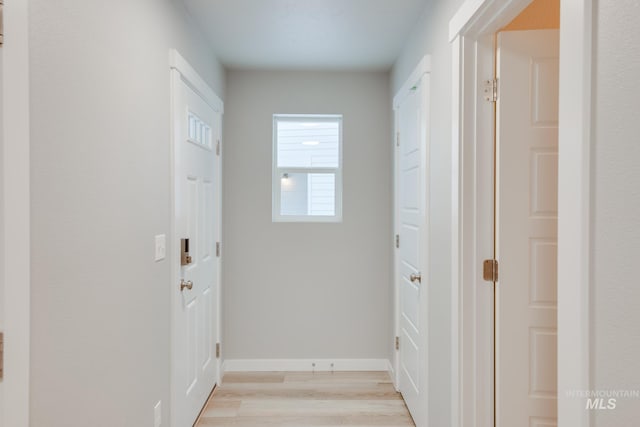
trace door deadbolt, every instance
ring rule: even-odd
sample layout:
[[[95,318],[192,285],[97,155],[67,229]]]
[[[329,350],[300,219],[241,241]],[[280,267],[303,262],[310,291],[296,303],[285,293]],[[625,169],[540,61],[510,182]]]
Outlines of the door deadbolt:
[[[180,285],[180,290],[183,291],[184,291],[185,288],[189,290],[191,290],[193,287],[193,282],[191,281],[186,281],[183,279],[182,278]]]
[[[185,238],[181,239],[181,266],[183,266],[188,265],[192,263],[192,258],[189,253],[189,240],[188,238]]]

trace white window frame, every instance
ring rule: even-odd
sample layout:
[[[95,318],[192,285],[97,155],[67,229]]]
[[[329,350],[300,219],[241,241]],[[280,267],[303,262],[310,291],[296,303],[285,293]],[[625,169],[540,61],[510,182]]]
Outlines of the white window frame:
[[[334,223],[342,222],[342,191],[343,181],[342,177],[343,165],[343,153],[342,149],[343,141],[343,134],[342,130],[343,116],[335,114],[331,115],[307,114],[273,114],[273,133],[272,180],[272,222],[293,222]],[[278,167],[278,152],[277,125],[278,121],[325,122],[329,120],[338,122],[339,132],[339,142],[338,140],[339,154],[338,167],[334,168],[322,167]],[[281,176],[286,173],[290,174],[301,173],[330,173],[335,174],[335,215],[281,215]]]

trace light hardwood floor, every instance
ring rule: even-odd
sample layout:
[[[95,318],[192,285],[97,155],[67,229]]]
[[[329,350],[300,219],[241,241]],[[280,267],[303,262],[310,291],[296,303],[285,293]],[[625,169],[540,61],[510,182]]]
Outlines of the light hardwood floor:
[[[202,414],[196,427],[213,426],[244,427],[278,426],[295,427],[311,426],[318,427],[340,426],[407,427],[414,425],[401,396],[395,391],[387,372],[342,372],[328,373],[292,372],[274,373],[229,373],[224,376],[222,383],[215,391]]]

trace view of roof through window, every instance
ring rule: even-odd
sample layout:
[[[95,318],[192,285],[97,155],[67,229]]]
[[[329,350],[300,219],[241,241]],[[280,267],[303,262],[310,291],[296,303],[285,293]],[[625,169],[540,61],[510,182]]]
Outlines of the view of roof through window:
[[[324,167],[335,168],[339,167],[339,122],[334,119],[327,121],[288,121],[284,120],[278,122],[277,134],[278,150],[278,167]]]

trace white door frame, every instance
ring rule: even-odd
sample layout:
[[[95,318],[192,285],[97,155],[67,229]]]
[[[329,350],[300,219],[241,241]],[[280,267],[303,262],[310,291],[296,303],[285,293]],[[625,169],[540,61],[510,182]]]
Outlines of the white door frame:
[[[222,149],[222,116],[224,112],[224,106],[222,101],[199,75],[195,70],[174,48],[169,51],[169,65],[171,72],[171,161],[171,209],[170,242],[176,241],[176,228],[174,211],[175,205],[175,145],[176,141],[174,125],[174,95],[180,79],[190,86],[198,95],[202,97],[215,112],[220,113],[220,123],[216,123],[218,133],[214,136],[220,141],[220,155],[215,156],[216,204],[216,213],[218,220],[215,226],[215,241],[221,243],[222,187],[221,181],[222,177],[221,167]],[[178,389],[174,379],[174,350],[173,346],[174,316],[173,311],[177,305],[175,288],[179,283],[180,279],[178,262],[181,250],[174,244],[170,244],[168,254],[171,265],[171,277],[169,287],[171,294],[171,361],[171,411],[172,425],[176,425],[175,414],[175,397]],[[221,286],[221,257],[217,257],[217,278],[216,313],[217,321],[213,339],[213,343],[221,343]],[[222,357],[216,359],[217,369],[216,384],[220,384],[221,374],[221,363]]]
[[[421,60],[397,93],[393,98],[394,124],[393,154],[394,158],[394,168],[393,172],[394,186],[394,233],[399,233],[399,182],[398,176],[399,168],[399,161],[397,140],[399,132],[398,110],[402,101],[423,76],[431,71],[431,56],[425,55]],[[395,337],[400,337],[400,282],[398,278],[399,271],[399,253],[396,247],[394,251],[394,302],[393,304],[394,316],[393,315]],[[393,354],[393,359],[391,362],[392,376],[392,380],[397,391],[399,386],[399,365],[398,350],[396,349]],[[429,149],[428,142],[424,148],[423,159],[427,159],[424,164],[425,170],[428,170]],[[423,99],[423,105],[427,105],[427,112],[429,99]],[[428,259],[424,259],[423,271],[425,271]],[[422,242],[424,249],[428,247],[429,242]],[[428,194],[428,187],[424,195],[426,198]],[[429,206],[429,201],[426,200],[425,206]],[[428,283],[428,279],[425,275],[425,284]],[[428,116],[424,119],[430,119]],[[427,142],[429,137],[427,134]]]
[[[30,161],[29,84],[28,15],[28,0],[4,2],[4,38],[2,70],[3,79],[2,98],[3,127],[2,144],[3,155],[2,176],[3,194],[2,209],[3,261],[4,275],[1,279],[0,286],[4,286],[4,302],[11,302],[4,307],[4,331],[5,335],[4,352],[4,379],[0,386],[2,406],[0,410],[0,426],[28,427],[29,423],[30,345]]]
[[[494,246],[486,242],[493,237],[493,203],[487,203],[493,196],[493,183],[487,180],[487,174],[493,167],[493,110],[480,99],[483,80],[493,78],[493,53],[492,35],[512,19],[529,4],[531,0],[467,0],[450,21],[449,36],[452,47],[452,158],[452,219],[452,262],[452,426],[492,427],[493,413],[493,375],[486,375],[487,360],[493,360],[493,315],[493,299],[488,302],[487,283],[481,280],[481,260],[491,257]],[[565,396],[564,391],[589,389],[589,346],[590,314],[589,310],[590,266],[591,135],[592,94],[593,0],[561,0],[559,135],[558,297],[558,425],[585,427],[589,426],[589,412],[584,409],[582,400]]]

